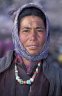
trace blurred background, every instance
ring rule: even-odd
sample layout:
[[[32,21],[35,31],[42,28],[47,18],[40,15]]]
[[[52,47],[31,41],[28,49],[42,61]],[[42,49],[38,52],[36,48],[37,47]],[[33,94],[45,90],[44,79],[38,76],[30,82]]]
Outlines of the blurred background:
[[[47,15],[49,19],[49,24],[50,30],[49,28],[50,34],[50,42],[49,57],[49,61],[52,63],[58,63],[62,68],[62,0],[0,0],[0,58],[2,58],[8,50],[12,50],[13,49],[13,45],[11,36],[13,24],[13,22],[15,15],[17,9],[23,4],[31,2],[36,2],[37,4],[39,1],[44,8],[44,11],[45,9]]]

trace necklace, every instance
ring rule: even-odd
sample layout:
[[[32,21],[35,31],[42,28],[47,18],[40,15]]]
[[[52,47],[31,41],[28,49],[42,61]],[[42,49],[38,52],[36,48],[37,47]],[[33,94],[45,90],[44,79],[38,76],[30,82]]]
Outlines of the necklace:
[[[21,84],[26,84],[31,85],[34,81],[35,77],[38,72],[38,68],[40,67],[40,63],[38,63],[38,66],[35,71],[33,75],[30,79],[26,80],[21,79],[18,75],[18,72],[16,64],[15,67],[15,76],[17,81]]]

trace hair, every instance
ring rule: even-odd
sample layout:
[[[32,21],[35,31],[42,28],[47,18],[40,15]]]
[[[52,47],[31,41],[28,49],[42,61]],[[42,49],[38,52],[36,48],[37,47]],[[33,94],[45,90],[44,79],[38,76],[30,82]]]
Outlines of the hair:
[[[20,22],[23,17],[28,16],[37,16],[41,18],[43,20],[45,28],[46,28],[46,18],[44,13],[39,9],[35,7],[26,7],[28,8],[24,8],[20,13],[18,17],[18,33],[20,29]]]

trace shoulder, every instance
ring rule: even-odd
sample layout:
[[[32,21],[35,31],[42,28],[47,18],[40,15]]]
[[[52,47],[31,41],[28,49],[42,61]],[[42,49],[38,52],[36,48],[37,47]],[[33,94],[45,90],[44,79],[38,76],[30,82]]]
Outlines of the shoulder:
[[[62,69],[59,65],[58,63],[54,62],[48,66],[50,66],[50,70],[52,68],[54,73],[56,74],[60,74],[58,75],[62,74]]]
[[[60,80],[60,82],[62,82],[62,69],[59,65],[54,62],[55,63],[51,62],[48,62],[50,61],[46,60],[44,66],[44,72],[49,79],[51,80],[52,79],[56,81],[56,80]],[[62,84],[62,83],[61,83],[61,84]]]
[[[48,69],[49,70],[57,73],[58,72],[62,71],[62,69],[59,65],[59,64],[54,61],[55,62],[50,62],[49,59],[46,59],[45,62],[45,64]]]
[[[44,71],[45,75],[49,81],[50,83],[50,88],[49,92],[51,95],[54,91],[55,93],[56,94],[62,94],[62,93],[59,93],[62,87],[62,70],[60,66],[58,66],[60,65],[55,62],[50,62],[47,60],[46,59]],[[58,90],[57,91],[57,89],[58,89]],[[56,90],[56,91],[55,92],[55,90]],[[58,96],[59,96],[60,95],[58,95]]]
[[[7,52],[4,57],[0,58],[0,73],[4,71],[10,66],[13,56],[13,51],[11,50]]]

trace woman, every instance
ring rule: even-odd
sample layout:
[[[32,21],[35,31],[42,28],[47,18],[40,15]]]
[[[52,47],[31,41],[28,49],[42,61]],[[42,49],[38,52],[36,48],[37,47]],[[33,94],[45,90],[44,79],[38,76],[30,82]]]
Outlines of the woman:
[[[61,82],[62,84],[61,78],[60,69],[54,65],[49,64],[47,61],[48,51],[49,35],[48,28],[48,24],[46,16],[42,9],[40,5],[35,4],[31,3],[28,4],[23,6],[17,11],[16,19],[15,17],[15,19],[13,32],[12,34],[14,47],[14,51],[12,54],[12,51],[8,52],[7,55],[0,60],[0,95],[3,96],[61,96]],[[59,75],[60,73],[60,77],[59,79]],[[4,65],[4,69],[3,67]]]

